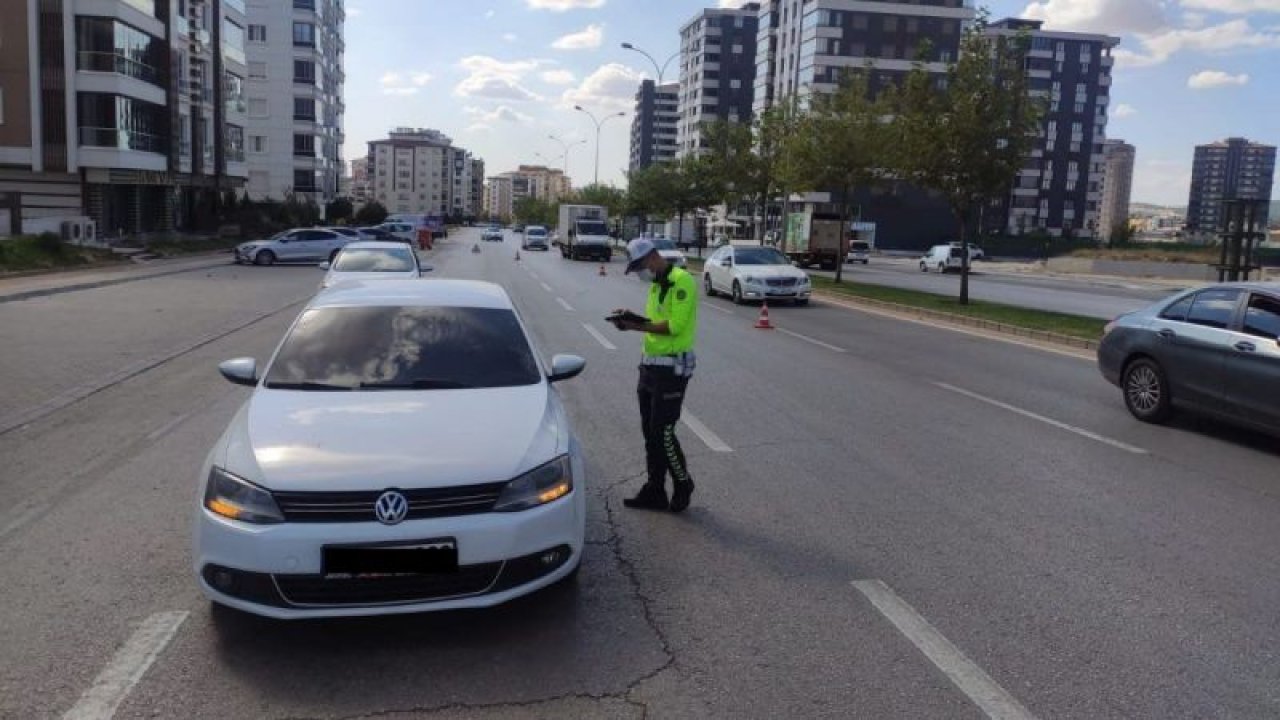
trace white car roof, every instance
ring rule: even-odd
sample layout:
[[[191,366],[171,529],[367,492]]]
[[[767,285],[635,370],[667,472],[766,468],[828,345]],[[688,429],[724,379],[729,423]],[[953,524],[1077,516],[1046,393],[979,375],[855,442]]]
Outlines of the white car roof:
[[[502,286],[487,282],[461,280],[379,279],[367,281],[353,281],[334,286],[321,292],[308,304],[308,308],[367,306],[460,307],[512,310],[514,306]]]
[[[359,241],[349,243],[344,246],[344,249],[364,249],[368,250],[391,249],[396,249],[403,250],[409,247],[404,242],[380,241]]]

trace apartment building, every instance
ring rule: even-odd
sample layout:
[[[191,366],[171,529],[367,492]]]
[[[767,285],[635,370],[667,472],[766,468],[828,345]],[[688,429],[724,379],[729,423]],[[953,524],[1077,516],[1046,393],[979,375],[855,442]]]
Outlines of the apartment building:
[[[454,146],[450,138],[437,130],[427,129],[398,128],[389,133],[389,139],[370,142],[367,163],[371,196],[393,213],[439,214],[459,218],[475,217],[481,206],[477,201],[475,171],[483,178],[483,163],[463,148]]]
[[[1105,35],[1043,30],[1041,21],[1008,19],[993,23],[988,31],[993,37],[1011,38],[1023,32],[1031,37],[1025,62],[1030,95],[1046,103],[1040,136],[1018,176],[1010,198],[998,202],[987,218],[987,230],[1018,234],[1038,230],[1056,236],[1102,238],[1103,185],[1106,168],[1105,144],[1113,60],[1112,52],[1121,39]]]
[[[635,111],[631,127],[630,158],[629,168],[632,172],[648,167],[656,162],[665,162],[675,158],[677,149],[677,127],[679,115],[678,109],[680,86],[678,82],[658,85],[652,80],[643,80],[635,96]]]
[[[252,129],[247,140],[248,174],[248,195],[254,199],[281,199],[290,194],[323,205],[337,197],[342,165],[344,61],[345,0],[235,0],[246,3],[247,110]]]
[[[367,157],[352,158],[349,165],[351,182],[350,193],[353,204],[357,208],[366,204],[372,199],[372,187],[369,176],[369,162]]]
[[[1129,222],[1133,174],[1136,156],[1136,148],[1122,140],[1106,140],[1103,144],[1104,166],[1101,207],[1098,237],[1103,241],[1109,241],[1115,232],[1126,227]]]
[[[507,222],[511,219],[513,212],[512,178],[508,176],[500,175],[488,179],[484,187],[484,213],[491,219]]]
[[[751,122],[756,69],[757,17],[762,6],[757,2],[747,2],[740,8],[711,8],[702,10],[680,29],[680,72],[677,113],[677,156],[693,155],[702,145],[702,127],[706,123],[718,120],[747,123]]]
[[[1276,162],[1276,147],[1253,142],[1238,137],[1195,147],[1185,232],[1195,240],[1204,241],[1215,238],[1222,229],[1223,220],[1223,203],[1228,200],[1251,199],[1262,201],[1260,225],[1267,226]]]
[[[474,218],[485,212],[485,164],[483,160],[478,158],[472,158],[469,194],[470,209],[468,216]]]
[[[62,231],[68,222],[86,219],[100,235],[181,229],[214,222],[224,193],[242,188],[247,174],[244,155],[246,118],[243,89],[246,72],[244,0],[98,0],[92,3],[63,0],[7,0],[0,29],[0,192],[5,195],[11,221],[0,232]]]

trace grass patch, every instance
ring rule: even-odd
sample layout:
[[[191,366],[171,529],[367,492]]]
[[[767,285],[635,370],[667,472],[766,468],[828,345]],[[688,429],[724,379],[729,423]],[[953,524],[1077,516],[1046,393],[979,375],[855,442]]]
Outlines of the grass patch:
[[[64,269],[111,264],[124,261],[109,251],[79,247],[63,243],[58,234],[46,233],[39,236],[20,236],[0,239],[0,272],[23,272]]]
[[[1220,258],[1220,249],[1208,247],[1162,247],[1158,245],[1150,245],[1108,249],[1095,248],[1074,250],[1069,256],[1073,257],[1103,260],[1182,263],[1197,264],[1216,264]]]
[[[968,305],[960,305],[954,297],[896,288],[845,282],[838,284],[824,277],[811,277],[815,289],[841,295],[876,300],[996,322],[1028,329],[1049,332],[1087,340],[1097,340],[1101,338],[1106,321],[1100,319],[971,300]]]

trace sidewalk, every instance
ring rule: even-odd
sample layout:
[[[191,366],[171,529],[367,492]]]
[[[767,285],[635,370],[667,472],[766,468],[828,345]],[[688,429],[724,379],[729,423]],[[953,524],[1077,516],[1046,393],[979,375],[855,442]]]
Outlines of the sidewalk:
[[[0,302],[8,302],[135,281],[155,277],[193,271],[230,264],[230,253],[218,252],[171,259],[152,260],[109,267],[46,273],[6,278],[0,278]]]

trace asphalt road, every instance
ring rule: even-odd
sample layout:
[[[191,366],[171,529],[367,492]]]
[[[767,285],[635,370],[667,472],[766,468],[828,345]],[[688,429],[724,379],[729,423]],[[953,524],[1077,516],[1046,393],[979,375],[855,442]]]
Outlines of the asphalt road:
[[[473,232],[463,231],[444,243],[430,258],[440,275],[500,281],[513,294],[543,353],[575,352],[589,359],[586,373],[561,387],[589,456],[589,544],[581,581],[489,611],[364,620],[280,623],[209,610],[190,578],[188,535],[200,461],[247,393],[219,379],[215,362],[242,354],[264,358],[322,275],[314,268],[221,268],[58,295],[0,306],[1,358],[37,379],[12,408],[36,406],[96,378],[111,384],[0,435],[0,718],[107,717],[186,718],[512,717],[1273,718],[1280,714],[1280,555],[1280,488],[1273,440],[1190,419],[1163,429],[1136,424],[1087,358],[834,307],[772,308],[777,332],[752,330],[755,310],[704,300],[698,366],[681,435],[699,486],[691,509],[681,516],[625,511],[619,501],[637,486],[643,457],[633,387],[640,336],[616,332],[601,320],[612,307],[640,307],[645,289],[614,261],[600,278],[598,265],[515,251],[514,241],[470,252]],[[121,353],[135,345],[139,356],[169,359],[114,381]]]
[[[974,299],[1035,309],[1108,319],[1142,308],[1177,291],[1179,287],[1163,282],[1118,278],[1107,279],[1017,274],[1002,271],[998,261],[975,263],[971,271],[970,292]],[[875,257],[866,265],[845,265],[843,275],[858,282],[949,295],[958,294],[960,280],[958,274],[921,273],[915,259]],[[814,274],[832,277],[835,273],[819,271]]]

